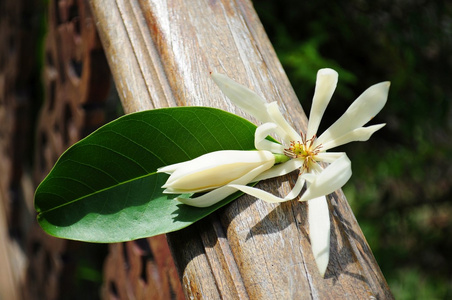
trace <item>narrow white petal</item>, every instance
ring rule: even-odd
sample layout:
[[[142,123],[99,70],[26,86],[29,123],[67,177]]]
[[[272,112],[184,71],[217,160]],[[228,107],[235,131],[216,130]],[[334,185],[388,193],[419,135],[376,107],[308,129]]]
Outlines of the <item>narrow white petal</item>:
[[[316,164],[313,164],[310,166],[313,172],[313,173],[318,174],[322,172],[323,170],[323,169],[320,165],[319,163],[314,163]]]
[[[308,183],[310,183],[314,182],[316,178],[318,175],[311,173],[306,173],[301,175]]]
[[[351,167],[351,162],[345,154],[331,164],[320,173],[315,175],[315,178],[306,178],[306,175],[300,175],[305,177],[307,181],[311,181],[306,190],[304,194],[301,196],[300,201],[305,201],[329,194],[340,188],[348,181],[352,174]]]
[[[259,96],[254,92],[242,85],[237,83],[228,77],[222,74],[216,73],[212,73],[212,77],[214,81],[226,96],[236,105],[246,112],[260,121],[264,123],[270,121],[267,113],[266,106],[266,101]]]
[[[288,144],[292,141],[300,141],[301,139],[300,135],[298,134],[282,115],[276,102],[272,102],[267,105],[267,110],[268,114],[271,118],[273,123],[277,124],[276,132],[283,140],[284,144]]]
[[[345,155],[345,152],[322,152],[318,154],[315,157],[316,160],[322,162],[331,163],[333,162],[344,155]]]
[[[192,198],[185,198],[179,197],[175,199],[187,205],[198,207],[207,207],[217,203],[238,190],[227,185],[215,189],[202,195],[198,197]],[[264,171],[270,168],[272,164],[271,163],[267,163],[257,167],[248,173],[241,177],[229,183],[231,184],[244,185],[257,180],[254,180],[255,177]]]
[[[367,141],[373,133],[382,128],[386,124],[380,124],[366,127],[361,127],[350,131],[342,136],[329,141],[322,146],[321,150],[326,151],[330,149],[350,142],[357,141]]]
[[[237,189],[226,186],[221,187],[209,192],[198,197],[192,198],[186,198],[178,197],[175,199],[187,205],[198,207],[207,207],[215,204],[219,202],[227,197],[237,191]]]
[[[342,136],[353,130],[362,126],[371,120],[384,106],[387,100],[390,83],[388,82],[383,82],[371,86],[358,97],[341,117],[331,126],[316,140],[315,145],[325,144],[329,141]]]
[[[173,173],[176,169],[183,166],[183,165],[188,163],[190,161],[187,161],[183,162],[170,165],[163,167],[157,169],[157,173],[165,173],[169,174]]]
[[[265,150],[269,151],[273,153],[283,154],[284,152],[284,146],[281,145],[270,141],[266,139],[267,136],[275,132],[277,125],[273,123],[264,123],[257,128],[255,134],[255,148],[259,150]]]
[[[316,134],[325,110],[336,88],[338,80],[338,73],[331,69],[320,69],[317,74],[316,84],[309,119],[308,127],[307,132],[307,137],[310,138]]]
[[[329,261],[330,243],[330,220],[328,204],[325,196],[312,199],[307,202],[308,206],[308,218],[311,246],[314,257],[319,271],[322,277],[324,277]]]
[[[271,178],[276,177],[282,176],[287,174],[302,167],[303,163],[303,161],[295,159],[292,159],[284,163],[276,165],[271,168],[270,169],[263,172],[254,179],[253,181],[259,181]]]
[[[252,187],[244,185],[232,185],[234,184],[227,185],[242,191],[243,192],[250,195],[260,199],[269,203],[277,203],[284,202],[292,200],[297,197],[300,193],[302,189],[305,182],[300,176],[296,182],[294,187],[288,195],[283,198],[278,197],[272,194],[257,188]]]

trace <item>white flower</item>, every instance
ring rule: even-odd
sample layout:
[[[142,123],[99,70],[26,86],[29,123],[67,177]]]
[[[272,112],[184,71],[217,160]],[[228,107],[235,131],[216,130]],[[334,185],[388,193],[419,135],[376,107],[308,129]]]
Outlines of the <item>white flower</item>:
[[[266,150],[254,151],[223,150],[205,154],[192,160],[159,168],[157,172],[171,174],[166,183],[161,187],[165,188],[164,193],[175,194],[191,194],[202,192],[211,191],[197,197],[191,198],[178,197],[177,200],[189,205],[199,207],[205,207],[210,206],[224,199],[225,198],[238,190],[228,185],[229,184],[245,185],[256,180],[253,179],[263,172],[271,168],[275,163],[275,155]]]
[[[299,201],[308,201],[309,212],[308,217],[312,250],[320,273],[324,276],[329,260],[330,232],[330,223],[328,207],[325,195],[329,194],[342,187],[351,177],[351,163],[345,153],[338,152],[326,153],[330,149],[352,141],[367,141],[373,133],[384,126],[384,124],[362,127],[369,121],[382,109],[386,102],[390,83],[383,82],[372,86],[357,98],[343,115],[321,135],[317,138],[316,134],[322,117],[336,87],[338,78],[337,72],[331,69],[320,69],[317,75],[317,81],[306,134],[299,134],[289,125],[280,112],[276,102],[267,103],[255,93],[225,76],[220,74],[212,74],[213,79],[228,98],[245,111],[263,123],[255,132],[255,147],[259,150],[265,150],[290,157],[289,161],[275,166],[256,177],[254,181],[280,176],[299,169],[300,175],[291,192],[283,198],[278,197],[262,190],[241,184],[233,183],[227,185],[268,202],[281,202],[295,199],[300,193],[306,182],[306,190],[301,196]],[[282,145],[266,140],[267,136],[274,133],[282,139]],[[324,169],[319,163],[331,163]]]

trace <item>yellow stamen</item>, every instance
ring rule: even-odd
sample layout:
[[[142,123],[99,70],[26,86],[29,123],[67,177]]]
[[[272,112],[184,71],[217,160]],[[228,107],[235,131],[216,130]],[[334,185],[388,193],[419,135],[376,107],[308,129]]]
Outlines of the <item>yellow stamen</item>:
[[[289,148],[284,149],[284,154],[289,157],[295,159],[300,159],[300,158],[304,161],[303,165],[303,169],[308,173],[312,165],[316,162],[315,157],[320,151],[322,145],[319,145],[314,148],[313,147],[314,142],[316,138],[315,134],[311,139],[307,140],[305,135],[301,132],[301,141],[291,141]]]

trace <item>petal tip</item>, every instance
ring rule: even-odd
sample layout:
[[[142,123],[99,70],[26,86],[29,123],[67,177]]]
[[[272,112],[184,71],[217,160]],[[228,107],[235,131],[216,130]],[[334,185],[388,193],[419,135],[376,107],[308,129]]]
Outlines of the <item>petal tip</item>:
[[[229,79],[228,77],[220,73],[215,72],[211,72],[210,74],[213,80],[218,84],[222,81]]]
[[[388,92],[390,87],[391,83],[390,81],[383,81],[385,82],[381,82],[374,85],[375,86],[380,87],[386,91],[387,92]]]
[[[374,130],[376,131],[384,127],[385,125],[386,127],[386,123],[380,123],[382,124],[377,124],[373,126],[377,129]]]
[[[318,266],[318,269],[320,274],[323,279],[324,277],[327,269],[327,265],[325,266]]]
[[[317,75],[338,75],[337,71],[334,70],[330,68],[323,68],[318,71]]]

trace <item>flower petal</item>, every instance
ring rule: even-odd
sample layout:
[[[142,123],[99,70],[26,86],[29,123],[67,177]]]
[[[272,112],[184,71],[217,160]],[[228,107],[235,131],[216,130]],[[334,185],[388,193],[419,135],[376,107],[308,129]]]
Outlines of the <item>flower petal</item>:
[[[187,205],[198,207],[207,207],[217,203],[218,202],[237,191],[237,189],[231,187],[226,185],[215,189],[200,196],[193,198],[187,198],[179,197],[175,199]],[[243,176],[231,182],[230,184],[244,185],[257,180],[254,180],[255,177],[270,167],[268,163],[259,166]]]
[[[292,141],[301,141],[301,137],[282,115],[276,102],[272,102],[267,105],[267,112],[273,123],[275,123],[278,127],[274,130],[283,140],[284,144],[288,144]]]
[[[278,197],[272,194],[257,188],[252,187],[244,185],[237,185],[233,184],[227,185],[237,189],[245,193],[255,197],[263,200],[269,203],[277,203],[284,202],[292,200],[297,197],[300,193],[304,185],[305,181],[299,176],[295,185],[289,194],[283,198]]]
[[[284,163],[280,164],[274,166],[268,170],[263,172],[254,179],[254,181],[259,181],[271,178],[276,177],[282,176],[287,174],[302,167],[303,163],[303,161],[295,159],[292,159]]]
[[[308,218],[311,246],[314,257],[319,271],[323,278],[329,262],[330,242],[330,219],[328,205],[325,195],[317,198],[312,199],[307,202],[308,206]]]
[[[315,177],[307,178],[308,174],[300,176],[305,177],[307,181],[312,181],[308,184],[307,189],[301,197],[299,201],[305,201],[329,194],[340,188],[348,181],[352,174],[351,167],[351,162],[345,154],[336,160],[326,168],[320,173],[315,175]]]
[[[212,190],[225,185],[247,174],[259,166],[265,165],[266,169],[270,169],[275,163],[275,155],[268,151],[259,151],[221,150],[202,155],[185,163],[171,174],[162,188],[166,188],[165,193],[186,194]]]
[[[317,154],[315,158],[316,160],[317,161],[329,163],[331,163],[338,159],[344,155],[345,155],[345,152],[322,152],[318,154]]]
[[[266,123],[261,125],[256,129],[255,134],[255,148],[259,150],[265,150],[269,151],[273,153],[283,154],[284,152],[284,146],[281,145],[270,141],[266,139],[268,135],[275,132],[277,125],[273,123]]]
[[[221,187],[209,192],[198,197],[192,198],[188,198],[178,197],[174,199],[184,204],[196,207],[207,207],[215,204],[219,202],[227,197],[237,191],[236,189],[226,186]]]
[[[222,74],[216,73],[210,74],[217,85],[221,90],[232,102],[243,110],[263,123],[271,121],[267,113],[266,106],[266,101],[259,96],[257,94],[246,87],[237,83],[228,77]]]
[[[185,164],[189,163],[189,161],[185,161],[185,162],[178,163],[162,167],[157,169],[157,173],[164,173],[171,174],[177,169],[181,167]]]
[[[353,130],[340,137],[330,140],[322,146],[321,150],[326,151],[330,149],[350,142],[357,141],[367,141],[373,133],[382,128],[386,124],[380,124],[366,127],[361,127]]]
[[[336,88],[338,80],[338,73],[331,69],[325,68],[327,69],[320,69],[317,74],[316,84],[309,119],[308,127],[307,132],[307,137],[310,138],[316,135],[317,131],[325,110]]]
[[[316,178],[318,175],[311,173],[306,173],[302,175],[305,180],[309,183],[310,183],[314,182]]]
[[[316,141],[314,145],[325,144],[330,141],[342,136],[353,130],[362,126],[371,120],[383,107],[386,103],[390,84],[389,82],[381,82],[370,87],[365,91],[356,99],[342,116],[319,137]]]

